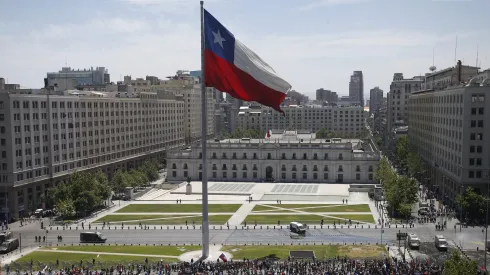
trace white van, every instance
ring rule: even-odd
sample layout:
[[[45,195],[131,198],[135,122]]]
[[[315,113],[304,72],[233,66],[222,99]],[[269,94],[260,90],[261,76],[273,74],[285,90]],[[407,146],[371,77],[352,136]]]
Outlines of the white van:
[[[440,250],[444,250],[444,251],[448,249],[448,244],[446,238],[442,235],[436,235],[435,238],[435,246]]]
[[[407,238],[408,246],[413,249],[418,249],[420,246],[420,239],[418,238],[416,234],[410,233]]]
[[[304,225],[300,223],[296,222],[291,222],[289,227],[291,232],[299,234],[304,234],[306,231],[306,229]]]

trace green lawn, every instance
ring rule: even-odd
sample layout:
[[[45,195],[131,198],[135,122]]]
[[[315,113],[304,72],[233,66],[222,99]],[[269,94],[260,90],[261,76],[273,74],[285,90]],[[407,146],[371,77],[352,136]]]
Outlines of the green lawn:
[[[279,212],[279,213],[284,212],[292,212],[286,209],[292,209],[307,212],[366,212],[370,213],[371,211],[367,204],[351,205],[336,205],[314,204],[273,204],[269,205],[256,205],[252,211],[265,211],[274,213]],[[284,210],[275,208],[276,207],[285,208]]]
[[[324,245],[326,246],[314,245],[303,246],[297,245],[288,245],[284,246],[224,246],[221,250],[231,253],[236,260],[242,260],[243,258],[250,259],[256,259],[268,257],[283,259],[287,259],[289,255],[289,251],[302,250],[313,251],[317,259],[326,259],[338,256],[345,256],[349,258],[382,258],[386,252],[382,246],[368,245]]]
[[[48,247],[45,249],[60,250],[78,251],[89,252],[100,252],[117,253],[140,254],[156,255],[175,256],[179,256],[184,253],[195,250],[199,250],[202,248],[199,246],[125,246],[117,245],[119,246],[96,245],[83,245],[81,246],[68,246],[52,247]]]
[[[142,223],[142,224],[161,225],[184,225],[187,220],[188,225],[192,225],[193,221],[197,224],[200,224],[202,220],[202,216],[184,215],[107,215],[95,221],[97,223],[108,222],[115,223],[119,226],[123,221],[125,225],[132,225]],[[224,224],[230,219],[231,215],[209,215],[209,224]],[[148,220],[150,219],[159,219],[157,220]]]
[[[94,258],[96,261],[96,266],[100,268],[109,267],[120,263],[123,264],[132,262],[133,263],[139,263],[143,264],[145,260],[146,256],[132,256],[110,255],[99,255],[99,257],[94,254],[71,253],[55,252],[35,251],[30,253],[15,261],[15,263],[10,266],[15,267],[18,263],[24,269],[30,265],[31,259],[35,270],[46,265],[52,266],[56,266],[56,260],[59,261],[60,266],[69,267],[73,264],[79,267],[80,263],[80,260],[83,260],[83,264],[91,263]],[[156,262],[162,260],[168,263],[178,262],[179,260],[175,258],[166,258],[158,256],[153,257],[148,257],[149,262]]]
[[[149,213],[202,213],[202,204],[131,204],[115,212],[122,213],[136,213],[138,212]],[[240,204],[209,204],[209,212],[213,213],[233,213],[237,211],[241,206]]]
[[[277,225],[278,219],[281,223],[281,225],[287,225],[291,222],[295,221],[304,223],[309,224],[319,224],[322,218],[325,224],[333,224],[334,220],[337,224],[340,220],[340,222],[344,223],[344,220],[316,215],[300,215],[296,214],[290,215],[259,215],[251,214],[253,215],[248,215],[242,224],[246,221],[248,225],[259,224],[272,224]],[[363,215],[353,215],[345,214],[343,215],[336,215],[331,217],[334,217],[348,219],[366,222],[373,223],[374,220],[371,214]]]

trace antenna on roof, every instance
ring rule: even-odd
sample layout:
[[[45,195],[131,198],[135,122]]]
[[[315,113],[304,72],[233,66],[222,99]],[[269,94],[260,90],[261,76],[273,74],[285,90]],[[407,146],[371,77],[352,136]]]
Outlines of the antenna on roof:
[[[454,61],[456,64],[457,58],[457,52],[458,40],[458,36],[456,34],[455,48],[455,52]]]
[[[479,62],[478,64],[479,54],[479,48],[477,44],[476,62],[476,67],[478,67],[478,66]]]

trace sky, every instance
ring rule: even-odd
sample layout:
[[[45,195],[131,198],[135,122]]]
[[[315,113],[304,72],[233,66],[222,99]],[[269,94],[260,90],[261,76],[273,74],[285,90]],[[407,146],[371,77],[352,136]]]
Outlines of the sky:
[[[406,78],[425,74],[433,63],[439,70],[455,65],[455,56],[468,65],[477,65],[477,47],[479,62],[484,69],[490,68],[490,0],[242,0],[207,0],[204,4],[206,9],[234,34],[236,38],[253,50],[296,90],[313,98],[317,88],[328,89],[347,96],[350,76],[354,70],[362,70],[364,75],[364,93],[367,100],[371,88],[378,86],[387,93],[394,73],[403,73]],[[124,75],[136,77],[157,76],[163,79],[179,70],[200,70],[200,9],[198,0],[2,0],[2,15],[0,19],[0,77],[29,88],[41,88],[47,72],[59,71],[65,65],[74,68],[107,67],[113,81],[121,80]]]

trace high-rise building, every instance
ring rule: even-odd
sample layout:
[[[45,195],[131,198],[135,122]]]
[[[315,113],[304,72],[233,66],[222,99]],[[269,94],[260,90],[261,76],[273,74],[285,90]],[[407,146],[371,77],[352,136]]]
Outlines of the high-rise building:
[[[417,152],[430,168],[424,178],[429,182],[425,183],[442,198],[446,198],[445,203],[449,205],[454,205],[456,196],[462,193],[466,187],[473,187],[478,192],[483,194],[487,193],[487,185],[490,178],[490,147],[488,141],[490,134],[490,117],[488,113],[490,109],[490,78],[478,74],[478,68],[458,64],[457,66],[429,74],[427,89],[412,93],[409,99],[409,146]]]
[[[56,87],[60,90],[64,90],[75,89],[76,86],[85,85],[99,84],[103,84],[110,83],[110,75],[105,67],[99,67],[87,69],[80,70],[80,69],[75,70],[69,67],[64,67],[58,72],[47,72],[47,82],[48,86],[52,87]]]
[[[351,99],[351,101],[359,102],[360,106],[364,106],[364,94],[363,75],[362,71],[354,71],[350,78],[349,87],[349,96]]]
[[[378,113],[380,108],[382,107],[383,95],[383,90],[382,90],[378,87],[374,87],[374,88],[370,90],[369,110],[369,111],[370,114],[374,114]]]
[[[329,90],[326,90],[322,88],[316,90],[316,100],[322,102],[327,102],[331,103],[339,101],[338,100],[338,96],[336,92],[333,92]]]
[[[408,113],[408,101],[409,97],[412,93],[421,89],[424,78],[419,76],[408,79],[405,80],[402,73],[394,73],[393,80],[390,86],[390,91],[387,95],[387,108],[385,133],[383,135],[385,142],[389,149],[394,150],[396,139],[393,138],[393,130],[397,127],[403,127],[408,125],[409,118]]]
[[[288,107],[282,107],[284,115],[268,107],[254,106],[249,107],[242,106],[238,115],[238,127],[245,129],[261,129],[265,131],[272,130],[296,130],[311,131],[315,132],[321,129],[325,129],[329,131],[346,134],[356,134],[364,130],[363,115],[363,108],[360,106],[336,106],[332,105],[324,106],[298,106],[292,105]]]
[[[79,91],[34,93],[34,89],[27,92],[21,90],[0,90],[0,149],[2,156],[0,163],[1,205],[9,210],[9,217],[19,217],[42,207],[42,201],[48,189],[63,182],[75,171],[101,170],[110,177],[117,169],[132,169],[147,159],[155,157],[165,157],[166,149],[185,145],[185,107],[187,103],[182,96],[166,92],[156,93],[143,93],[137,98],[124,98],[116,97],[116,93],[110,92]]]

